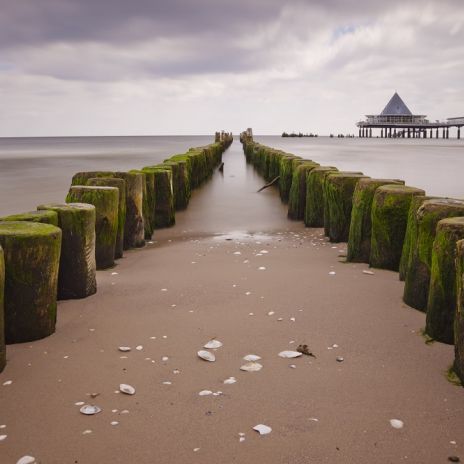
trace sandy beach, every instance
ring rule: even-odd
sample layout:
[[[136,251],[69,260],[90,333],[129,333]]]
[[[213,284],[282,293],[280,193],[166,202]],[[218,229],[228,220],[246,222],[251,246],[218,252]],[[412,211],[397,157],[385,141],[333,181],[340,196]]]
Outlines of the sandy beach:
[[[449,457],[462,455],[463,390],[446,381],[445,372],[453,360],[453,347],[436,343],[428,346],[420,334],[426,316],[402,304],[402,285],[396,273],[378,270],[366,275],[367,265],[343,263],[346,244],[330,244],[319,229],[305,229],[302,223],[286,221],[286,209],[271,188],[257,195],[255,188],[264,182],[246,165],[236,141],[224,156],[225,176],[218,175],[195,194],[187,211],[178,214],[176,227],[155,232],[154,240],[143,249],[128,252],[115,268],[98,272],[98,293],[88,299],[60,302],[57,330],[50,338],[31,343],[8,346],[8,365],[0,377],[0,435],[8,435],[0,444],[0,463],[15,463],[23,455],[32,455],[42,463],[289,463],[446,463]],[[224,344],[214,351],[216,362],[202,361],[196,354],[212,338]],[[314,357],[304,355],[295,359],[282,359],[278,352],[296,349],[299,344],[307,344]],[[247,354],[257,354],[263,367],[259,372],[240,371]],[[101,406],[102,412],[91,417],[79,413],[82,403]],[[253,428],[259,423],[272,427],[272,433],[261,437]],[[136,387],[133,397],[118,392],[121,382]],[[396,430],[390,423],[393,418],[403,421],[404,427]],[[238,217],[231,206],[250,212]],[[121,346],[131,347],[131,352],[118,351]],[[214,230],[215,219],[223,230]],[[232,376],[236,383],[223,383]],[[213,394],[199,396],[205,389]]]

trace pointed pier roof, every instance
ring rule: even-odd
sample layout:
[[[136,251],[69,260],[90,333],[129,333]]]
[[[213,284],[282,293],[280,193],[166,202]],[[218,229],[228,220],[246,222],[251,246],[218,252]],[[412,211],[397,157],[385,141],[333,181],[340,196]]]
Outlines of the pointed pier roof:
[[[382,112],[380,116],[411,116],[412,114],[411,112],[399,95],[396,91]]]

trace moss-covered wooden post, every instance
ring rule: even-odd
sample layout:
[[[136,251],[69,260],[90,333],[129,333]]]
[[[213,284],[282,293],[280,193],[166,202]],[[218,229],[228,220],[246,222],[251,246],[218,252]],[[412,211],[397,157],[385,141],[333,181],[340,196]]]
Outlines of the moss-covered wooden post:
[[[455,358],[453,367],[455,372],[464,386],[464,240],[457,241],[456,254],[456,278],[457,284],[456,288],[457,298],[457,304],[454,323],[454,334],[455,354]]]
[[[38,206],[38,210],[52,210],[58,213],[58,225],[62,232],[62,242],[58,281],[58,299],[75,299],[84,298],[95,293],[97,288],[96,279],[95,238],[95,225],[96,213],[94,205],[79,203],[70,204],[50,204]]]
[[[319,165],[309,160],[302,160],[295,168],[293,172],[293,177],[289,195],[288,212],[288,218],[295,220],[300,220],[304,219],[306,203],[306,190],[307,192],[306,180],[309,172],[310,172]]]
[[[425,191],[417,188],[401,185],[386,185],[376,188],[372,205],[371,218],[372,224],[370,257],[369,260],[370,266],[394,271],[398,271],[407,223],[410,204],[413,196],[421,196],[425,195]]]
[[[189,168],[190,161],[188,157],[184,155],[175,155],[164,162],[165,165],[171,165],[175,164],[176,166],[173,171],[173,175],[176,171],[176,179],[175,184],[176,192],[174,196],[175,198],[175,210],[182,210],[187,208],[191,195],[190,174],[190,166]]]
[[[336,167],[322,166],[318,166],[308,172],[307,175],[306,185],[307,187],[306,192],[305,215],[304,220],[306,227],[324,227],[324,199],[323,186],[325,177],[330,173],[339,171]]]
[[[97,269],[105,269],[114,266],[115,250],[118,225],[118,213],[119,191],[116,187],[98,186],[71,186],[68,194],[66,198],[66,203],[85,203],[94,205],[96,210],[95,229],[96,234],[95,247],[96,265]]]
[[[280,161],[279,177],[279,190],[281,199],[283,203],[288,203],[293,174],[293,161],[300,158],[293,155],[288,154],[282,157]]]
[[[126,215],[126,184],[124,179],[116,178],[103,178],[89,178],[86,185],[93,186],[105,186],[118,188],[119,197],[118,206],[118,226],[115,250],[115,259],[123,258],[124,240],[124,230]]]
[[[145,244],[145,231],[143,213],[143,186],[144,180],[142,175],[138,173],[120,172],[115,172],[114,176],[125,180],[126,184],[126,217],[124,233],[124,249],[143,247]]]
[[[155,196],[154,173],[141,170],[131,170],[130,173],[137,173],[141,174],[143,178],[142,187],[143,200],[142,201],[142,210],[144,222],[144,235],[146,240],[151,240],[154,230],[154,220],[155,200]]]
[[[451,199],[434,199],[432,200],[426,200],[419,208],[417,212],[417,238],[414,245],[414,249],[411,250],[411,258],[406,274],[403,298],[405,303],[414,308],[422,311],[426,311],[430,281],[430,275],[432,252],[432,248],[436,233],[436,229],[438,222],[442,219],[460,216],[464,216],[464,201]]]
[[[79,172],[75,174],[72,178],[71,185],[86,185],[88,180],[88,179],[92,178],[109,177],[114,177],[114,173],[110,171],[85,171],[83,172]]]
[[[154,173],[155,179],[155,194],[156,198],[155,211],[155,227],[158,228],[169,227],[175,224],[175,213],[172,180],[172,170],[162,165],[158,166],[146,167],[142,170]]]
[[[19,221],[36,222],[50,224],[58,227],[58,216],[56,212],[49,210],[45,210],[43,211],[34,211],[7,216],[0,218],[0,221]]]
[[[449,344],[454,344],[454,323],[456,308],[456,245],[458,241],[464,239],[464,217],[456,217],[454,218],[444,219],[438,222],[432,252],[431,276],[427,306],[426,325],[426,332],[429,336],[438,341]]]
[[[7,344],[27,342],[43,338],[52,334],[55,330],[57,307],[57,289],[62,233],[58,227],[52,225],[35,222],[22,222],[6,221],[0,223],[0,245],[4,250],[5,270],[5,286],[4,299],[5,321],[5,339]]]
[[[6,351],[5,336],[4,313],[4,288],[5,278],[4,255],[3,250],[0,245],[0,373],[3,371],[6,364]]]
[[[410,266],[412,258],[412,252],[415,248],[417,240],[417,229],[418,221],[417,214],[420,207],[426,200],[433,199],[437,199],[437,197],[425,196],[416,196],[412,198],[408,216],[407,225],[400,263],[399,270],[399,277],[400,281],[404,281],[407,273],[407,270]]]
[[[341,242],[348,241],[354,189],[361,178],[367,178],[362,173],[340,172],[328,174],[325,179],[324,186],[324,195],[327,207],[328,236],[331,242]],[[326,220],[326,211],[324,211],[324,220]]]
[[[374,195],[377,188],[384,185],[393,184],[404,185],[404,181],[389,179],[374,179],[368,178],[366,179],[361,179],[356,186],[353,196],[353,202],[348,243],[347,256],[347,261],[352,262],[363,262],[368,263],[370,256],[372,223],[371,222],[371,212]]]

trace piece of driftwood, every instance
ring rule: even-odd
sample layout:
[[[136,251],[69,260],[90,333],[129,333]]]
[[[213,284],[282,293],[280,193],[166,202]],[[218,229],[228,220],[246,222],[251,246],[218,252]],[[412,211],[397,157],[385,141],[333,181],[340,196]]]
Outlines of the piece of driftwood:
[[[258,193],[267,188],[275,184],[280,178],[280,176],[276,176],[272,181],[260,188],[257,192]]]

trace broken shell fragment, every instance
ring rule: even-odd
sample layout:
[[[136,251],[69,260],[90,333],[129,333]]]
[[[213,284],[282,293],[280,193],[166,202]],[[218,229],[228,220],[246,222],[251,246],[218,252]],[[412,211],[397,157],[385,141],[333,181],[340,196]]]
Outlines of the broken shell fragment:
[[[135,393],[135,389],[133,386],[126,384],[120,384],[119,386],[119,390],[123,393],[127,394],[128,395],[134,395]]]
[[[220,341],[213,339],[204,345],[204,348],[210,349],[214,349],[222,347],[224,345]]]
[[[296,358],[302,356],[302,353],[301,353],[297,351],[286,350],[279,353],[278,356],[284,358]]]
[[[390,420],[390,424],[393,428],[398,429],[399,429],[403,428],[404,424],[404,422],[400,420],[396,419],[392,419]]]
[[[254,425],[253,430],[257,431],[260,435],[266,435],[272,432],[272,428],[263,424],[259,424],[255,426]]]
[[[38,462],[34,457],[26,455],[26,456],[21,457],[17,462],[16,464],[37,464]]]
[[[213,394],[213,392],[209,390],[203,390],[199,392],[199,396],[208,396]]]
[[[224,380],[223,384],[233,384],[237,382],[235,381],[237,381],[235,377],[229,377],[228,379]]]
[[[93,415],[97,414],[101,412],[101,408],[95,405],[85,405],[80,408],[80,412],[85,415]]]
[[[200,358],[206,361],[213,362],[216,360],[215,356],[214,354],[204,350],[201,350],[197,353]]]
[[[123,352],[127,352],[131,351],[131,347],[123,346],[121,346],[117,349],[119,349],[119,351]]]
[[[248,372],[256,372],[262,369],[263,366],[260,364],[256,362],[250,362],[240,367],[240,370]]]
[[[254,354],[250,354],[248,355],[247,355],[243,358],[245,361],[254,362],[259,360],[262,358],[259,356]]]

